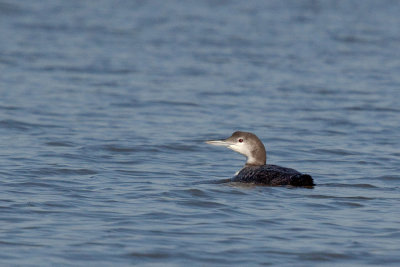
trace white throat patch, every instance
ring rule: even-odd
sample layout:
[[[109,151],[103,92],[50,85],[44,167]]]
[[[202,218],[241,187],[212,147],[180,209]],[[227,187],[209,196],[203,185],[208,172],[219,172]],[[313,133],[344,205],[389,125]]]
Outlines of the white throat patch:
[[[247,157],[247,163],[251,164],[256,162],[255,158],[252,155],[247,144],[241,143],[235,143],[237,144],[233,144],[228,147],[229,148]]]

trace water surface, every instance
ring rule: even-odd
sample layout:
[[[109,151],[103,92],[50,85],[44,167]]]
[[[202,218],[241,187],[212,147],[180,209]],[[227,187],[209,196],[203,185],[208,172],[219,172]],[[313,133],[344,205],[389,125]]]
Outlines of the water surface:
[[[400,261],[400,196],[400,124],[400,70],[399,3],[395,1],[180,1],[10,1],[0,0],[0,265],[36,266],[65,265],[216,266],[232,265],[335,266],[398,265]],[[234,152],[204,144],[204,140],[228,137],[235,129],[257,133],[266,145],[269,162],[312,174],[317,184],[313,189],[252,186],[217,182],[232,176],[244,163],[244,158]]]

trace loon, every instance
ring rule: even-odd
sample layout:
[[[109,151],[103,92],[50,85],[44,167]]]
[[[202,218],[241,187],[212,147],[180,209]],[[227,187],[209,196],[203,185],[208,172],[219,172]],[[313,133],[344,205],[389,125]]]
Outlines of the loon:
[[[237,131],[232,134],[232,136],[224,140],[216,140],[206,141],[207,144],[226,147],[246,156],[247,157],[247,161],[244,167],[236,173],[234,177],[230,180],[233,182],[254,183],[254,184],[276,186],[282,185],[301,186],[314,186],[313,178],[307,174],[303,174],[293,169],[270,164],[266,164],[266,151],[264,146],[260,139],[253,133]]]

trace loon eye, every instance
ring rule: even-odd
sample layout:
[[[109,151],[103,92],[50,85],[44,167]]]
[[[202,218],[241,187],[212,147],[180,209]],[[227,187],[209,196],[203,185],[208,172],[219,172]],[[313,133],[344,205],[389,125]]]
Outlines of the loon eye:
[[[241,144],[243,141],[243,139],[238,139],[238,140]]]

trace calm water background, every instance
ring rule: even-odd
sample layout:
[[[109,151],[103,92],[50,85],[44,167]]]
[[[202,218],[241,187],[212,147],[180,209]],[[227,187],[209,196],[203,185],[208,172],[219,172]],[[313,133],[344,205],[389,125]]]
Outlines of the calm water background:
[[[150,266],[203,265],[226,265],[333,266],[398,265],[400,261],[400,32],[400,3],[396,1],[66,1],[59,0],[22,1],[0,0],[0,265],[146,265]],[[312,189],[277,187],[260,187],[215,183],[219,180],[231,177],[244,163],[244,157],[231,151],[206,145],[203,140],[228,137],[235,129],[255,132],[266,144],[269,162],[311,173],[318,185]]]

